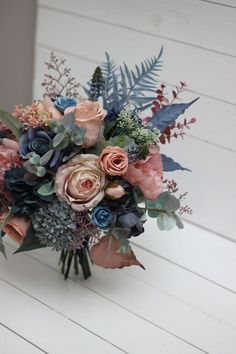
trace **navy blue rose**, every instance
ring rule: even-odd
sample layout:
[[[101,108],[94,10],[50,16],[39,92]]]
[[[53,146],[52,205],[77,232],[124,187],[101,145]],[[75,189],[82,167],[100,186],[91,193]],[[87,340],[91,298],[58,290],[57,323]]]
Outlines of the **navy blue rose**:
[[[112,221],[113,217],[112,213],[111,212],[107,207],[101,206],[96,206],[92,211],[92,223],[102,229],[104,229],[108,228]]]
[[[73,98],[65,96],[59,96],[54,102],[54,106],[63,114],[66,108],[70,107],[75,106],[77,105],[77,101]]]
[[[28,154],[33,152],[41,157],[47,153],[50,149],[51,143],[55,135],[52,131],[48,130],[44,130],[41,126],[36,128],[31,128],[23,132],[20,138],[19,143],[20,146],[19,151],[20,155],[26,159]],[[63,157],[63,152],[59,150],[53,151],[49,160],[45,166],[50,169],[57,169],[60,164]]]
[[[117,226],[119,227],[126,228],[130,230],[128,237],[129,238],[133,236],[138,236],[142,233],[144,232],[143,224],[144,222],[145,221],[141,220],[141,216],[139,213],[132,211],[118,216],[117,219]]]

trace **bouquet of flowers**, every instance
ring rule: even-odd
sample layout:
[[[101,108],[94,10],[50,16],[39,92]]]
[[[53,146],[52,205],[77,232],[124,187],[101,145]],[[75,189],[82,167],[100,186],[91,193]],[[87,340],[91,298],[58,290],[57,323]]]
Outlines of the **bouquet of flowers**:
[[[16,253],[47,247],[60,252],[61,271],[67,279],[72,264],[77,274],[81,268],[85,279],[90,276],[90,261],[105,268],[121,268],[125,266],[138,265],[144,268],[134,255],[130,245],[130,239],[143,233],[146,215],[157,220],[157,225],[160,230],[169,230],[173,227],[184,228],[179,216],[184,212],[191,213],[191,208],[180,204],[186,193],[175,196],[178,189],[174,180],[168,180],[163,177],[163,171],[188,170],[160,152],[160,146],[184,135],[184,129],[195,122],[195,118],[177,123],[177,119],[196,99],[189,103],[175,103],[185,86],[183,81],[171,93],[171,99],[166,93],[165,85],[157,86],[158,72],[161,67],[162,48],[159,55],[144,61],[132,71],[126,64],[118,68],[108,54],[101,67],[97,67],[91,79],[83,89],[88,97],[78,95],[80,86],[63,60],[51,53],[50,61],[46,63],[48,70],[42,85],[46,91],[42,101],[35,101],[29,106],[17,105],[12,115],[0,109],[0,251],[6,256],[3,238],[6,234],[20,245]]]

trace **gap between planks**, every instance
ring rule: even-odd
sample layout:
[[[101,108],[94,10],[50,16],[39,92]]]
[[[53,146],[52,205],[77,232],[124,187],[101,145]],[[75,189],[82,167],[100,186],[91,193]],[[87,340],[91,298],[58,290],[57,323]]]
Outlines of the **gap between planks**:
[[[233,58],[236,58],[236,55],[235,55],[221,51],[209,48],[199,45],[173,38],[162,35],[155,34],[151,32],[142,30],[139,29],[131,26],[128,26],[124,24],[122,25],[118,23],[100,19],[96,18],[90,16],[72,12],[73,11],[63,10],[52,6],[41,4],[39,4],[39,8],[45,9],[51,11],[53,11],[71,16],[99,23],[112,26],[118,28],[126,29],[127,30],[142,34],[147,35],[151,37],[163,39],[168,41],[173,42],[203,50],[205,51],[214,53]]]

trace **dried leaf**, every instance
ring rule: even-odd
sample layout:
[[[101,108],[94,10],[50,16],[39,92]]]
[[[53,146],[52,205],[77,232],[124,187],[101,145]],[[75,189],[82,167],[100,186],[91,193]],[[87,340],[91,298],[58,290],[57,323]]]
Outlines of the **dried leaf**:
[[[100,239],[100,241],[91,248],[90,253],[91,260],[97,265],[105,268],[109,268],[113,269],[118,268],[122,268],[126,266],[137,265],[145,269],[141,263],[137,260],[132,250],[126,253],[120,253],[120,243],[113,237],[109,236],[105,236]]]

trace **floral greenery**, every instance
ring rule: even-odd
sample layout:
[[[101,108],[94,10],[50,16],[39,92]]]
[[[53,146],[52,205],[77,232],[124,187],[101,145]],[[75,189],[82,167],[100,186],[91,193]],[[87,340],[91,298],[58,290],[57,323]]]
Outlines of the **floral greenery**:
[[[106,52],[106,61],[96,68],[85,90],[88,99],[79,97],[78,92],[79,85],[65,64],[65,60],[57,58],[53,52],[47,64],[48,72],[43,83],[47,95],[42,102],[37,101],[26,107],[17,106],[13,115],[0,110],[1,127],[2,137],[0,141],[0,161],[4,162],[0,177],[0,215],[1,219],[0,232],[0,252],[5,253],[2,237],[5,231],[21,244],[16,253],[44,247],[48,247],[61,252],[60,260],[62,272],[67,279],[72,263],[77,274],[81,265],[84,278],[90,277],[89,252],[93,262],[104,267],[119,268],[135,264],[144,268],[134,255],[131,246],[130,239],[143,233],[147,216],[156,219],[159,230],[169,230],[174,227],[183,228],[179,215],[193,212],[189,206],[180,205],[185,193],[178,198],[174,195],[178,190],[175,181],[163,181],[163,171],[189,170],[160,152],[160,145],[172,137],[182,136],[185,129],[196,120],[177,122],[178,117],[197,100],[186,103],[175,103],[186,84],[183,83],[172,92],[172,101],[165,98],[165,88],[163,84],[157,89],[158,73],[161,67],[162,47],[158,55],[144,61],[130,70],[125,63],[119,68]],[[5,136],[6,125],[12,133],[13,141]],[[146,117],[141,113],[151,107],[151,115]],[[22,227],[14,228],[14,220],[22,223]]]

